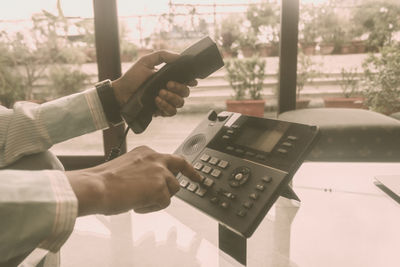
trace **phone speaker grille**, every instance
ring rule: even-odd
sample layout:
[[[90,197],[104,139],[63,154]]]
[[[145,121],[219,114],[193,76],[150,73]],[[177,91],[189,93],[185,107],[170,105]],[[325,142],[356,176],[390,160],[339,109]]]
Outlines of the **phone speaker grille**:
[[[182,150],[185,155],[190,155],[200,151],[202,149],[203,149],[206,143],[206,138],[204,134],[198,134],[194,136],[193,136],[189,139],[188,139],[184,145]]]

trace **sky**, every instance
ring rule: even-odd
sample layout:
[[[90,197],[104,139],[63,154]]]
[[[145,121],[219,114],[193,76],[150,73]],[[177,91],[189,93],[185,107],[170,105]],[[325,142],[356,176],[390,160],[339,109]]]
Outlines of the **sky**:
[[[131,41],[138,44],[143,45],[145,38],[150,36],[162,26],[159,21],[159,17],[143,17],[140,21],[136,15],[157,14],[167,13],[169,9],[169,0],[117,0],[118,12],[119,17],[123,20],[124,27],[127,31],[127,38]],[[58,14],[56,6],[57,0],[10,0],[0,10],[0,31],[5,30],[8,32],[22,32],[30,27],[31,19],[32,14],[41,12],[43,9],[54,14]],[[65,16],[70,17],[93,18],[93,0],[61,0],[62,8]],[[264,0],[171,0],[172,3],[197,4],[214,4],[214,2],[218,4],[237,4],[258,3]],[[246,6],[238,7],[228,7],[224,6],[217,8],[217,12],[245,12]],[[212,7],[203,8],[198,12],[212,12]],[[299,0],[303,2],[320,2],[326,0]],[[212,15],[206,20],[212,21]]]
[[[2,6],[0,10],[0,20],[14,20],[29,19],[33,13],[39,12],[43,9],[52,12],[56,12],[56,0],[14,0],[10,1],[7,1],[7,4]],[[169,0],[117,0],[119,16],[127,16],[141,14],[156,13],[162,13],[168,11],[168,4]],[[93,17],[93,0],[61,0],[63,10],[66,16]],[[230,3],[238,4],[239,3],[260,2],[260,0],[171,0],[175,3],[198,4],[213,4],[214,2],[223,4]],[[325,0],[301,0],[304,2],[320,2]],[[7,0],[0,0],[4,2]]]

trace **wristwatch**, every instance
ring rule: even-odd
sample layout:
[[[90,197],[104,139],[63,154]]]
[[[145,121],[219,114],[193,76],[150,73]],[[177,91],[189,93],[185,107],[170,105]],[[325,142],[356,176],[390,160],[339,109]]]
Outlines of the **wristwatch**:
[[[104,112],[109,123],[114,126],[118,125],[123,122],[123,120],[120,114],[120,107],[113,90],[111,81],[110,79],[106,79],[95,84],[95,87],[99,96]]]

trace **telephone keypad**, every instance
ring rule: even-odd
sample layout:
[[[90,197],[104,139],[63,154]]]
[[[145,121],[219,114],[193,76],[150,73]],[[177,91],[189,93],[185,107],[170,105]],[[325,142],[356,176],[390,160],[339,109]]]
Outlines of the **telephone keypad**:
[[[189,184],[189,181],[185,179],[182,179],[180,182],[180,186],[184,188]]]
[[[207,154],[203,154],[200,159],[205,162],[207,162],[210,158],[211,157]]]
[[[226,161],[222,160],[218,163],[218,167],[220,167],[224,169],[228,167],[229,163]]]
[[[198,187],[198,185],[194,183],[190,183],[187,187],[188,190],[192,192],[195,192]]]
[[[204,165],[202,163],[198,162],[193,166],[194,168],[194,169],[198,170],[202,169],[202,168]]]
[[[207,190],[205,188],[199,187],[195,193],[197,195],[201,197],[202,197],[206,194]]]
[[[211,172],[212,168],[206,165],[200,170],[204,173],[207,174],[209,174]]]
[[[211,159],[209,161],[210,164],[215,165],[219,162],[219,159],[215,157],[211,157]]]
[[[214,178],[219,178],[220,174],[221,176],[221,171],[217,169],[215,169],[211,172],[211,176],[216,177]]]
[[[208,187],[208,188],[213,186],[214,182],[213,180],[209,178],[205,178],[203,182],[203,185],[207,187]]]

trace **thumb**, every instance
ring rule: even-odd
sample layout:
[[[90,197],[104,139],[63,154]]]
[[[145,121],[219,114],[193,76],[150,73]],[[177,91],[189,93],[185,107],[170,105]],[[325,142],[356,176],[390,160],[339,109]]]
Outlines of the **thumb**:
[[[144,56],[140,59],[141,63],[152,69],[153,68],[158,65],[162,63],[170,63],[174,61],[179,58],[179,54],[163,50],[161,50],[149,54],[145,56]]]

